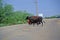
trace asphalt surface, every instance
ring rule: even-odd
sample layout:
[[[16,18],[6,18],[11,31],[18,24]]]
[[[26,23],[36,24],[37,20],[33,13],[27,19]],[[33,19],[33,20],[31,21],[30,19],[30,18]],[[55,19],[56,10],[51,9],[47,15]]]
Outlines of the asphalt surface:
[[[45,22],[43,26],[43,28],[41,24],[37,26],[38,25],[32,26],[34,25],[22,24],[14,25],[10,26],[0,27],[0,40],[60,40],[60,19],[45,19],[46,24]]]

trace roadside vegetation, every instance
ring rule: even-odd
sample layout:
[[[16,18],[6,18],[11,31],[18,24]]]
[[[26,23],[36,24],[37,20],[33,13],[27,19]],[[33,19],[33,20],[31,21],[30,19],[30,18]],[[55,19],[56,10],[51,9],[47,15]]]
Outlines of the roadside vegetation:
[[[11,25],[20,24],[26,23],[26,18],[25,20],[26,16],[30,16],[33,15],[29,13],[25,10],[26,11],[14,11],[14,9],[12,5],[8,4],[4,4],[3,0],[0,0],[0,27],[3,26]]]

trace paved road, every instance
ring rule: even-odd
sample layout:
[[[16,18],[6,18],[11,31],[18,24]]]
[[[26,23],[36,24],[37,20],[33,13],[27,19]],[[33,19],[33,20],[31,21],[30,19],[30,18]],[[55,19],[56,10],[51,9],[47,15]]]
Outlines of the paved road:
[[[21,24],[15,25],[4,27],[0,27],[0,40],[60,40],[60,19],[45,19],[46,23],[45,22],[43,28],[41,24],[39,26],[35,25],[36,26],[25,24]]]

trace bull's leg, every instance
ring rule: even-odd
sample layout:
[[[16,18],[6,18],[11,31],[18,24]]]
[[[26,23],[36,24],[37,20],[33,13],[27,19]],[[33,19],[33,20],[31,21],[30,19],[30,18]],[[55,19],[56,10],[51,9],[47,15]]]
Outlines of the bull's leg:
[[[33,27],[35,24],[36,23],[33,23]]]
[[[30,25],[33,23],[29,22],[27,23]]]
[[[39,22],[36,23],[41,24],[40,20]]]
[[[31,21],[29,25],[33,24],[31,23]]]
[[[41,23],[37,22],[37,26],[38,25]]]
[[[39,22],[37,22],[37,28],[39,26]]]

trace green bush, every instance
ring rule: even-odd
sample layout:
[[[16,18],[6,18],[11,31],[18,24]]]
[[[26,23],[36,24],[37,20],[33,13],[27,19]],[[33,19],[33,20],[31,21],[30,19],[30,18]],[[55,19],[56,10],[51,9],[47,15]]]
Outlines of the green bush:
[[[26,16],[30,16],[33,15],[29,13],[25,10],[26,11],[14,11],[14,9],[12,5],[8,4],[3,5],[3,0],[0,0],[0,26],[9,25],[17,24],[21,24],[26,23],[26,18],[25,20]]]

